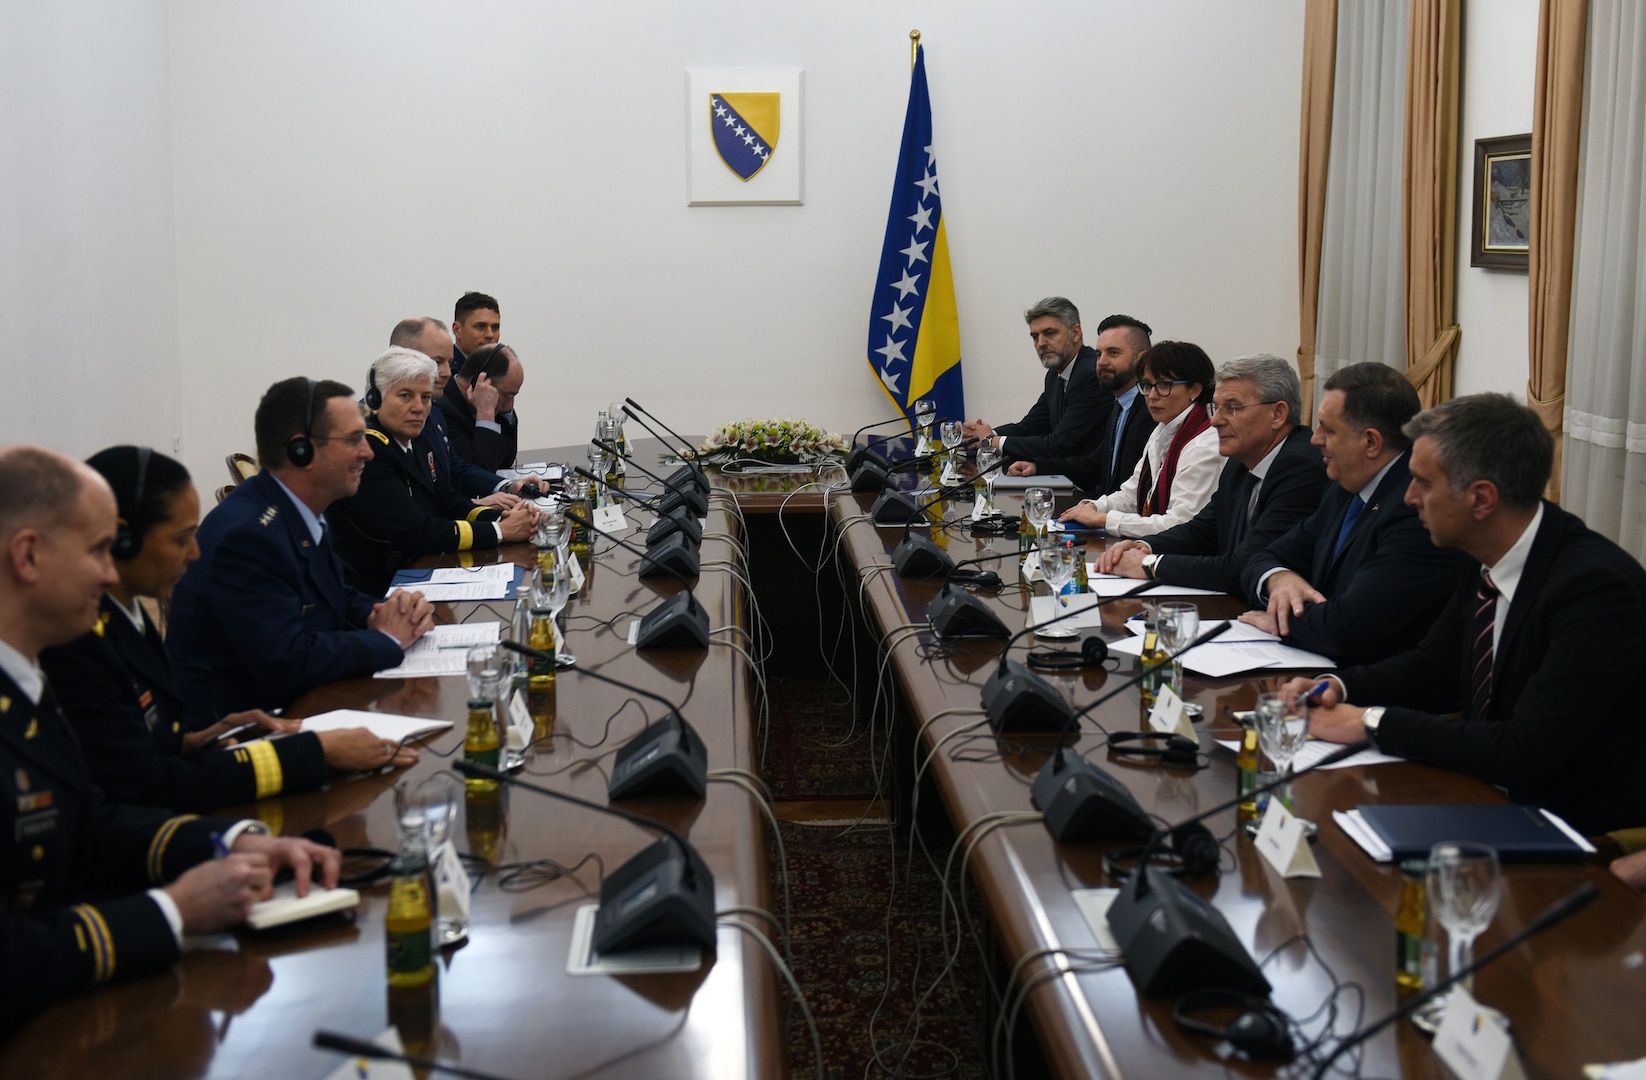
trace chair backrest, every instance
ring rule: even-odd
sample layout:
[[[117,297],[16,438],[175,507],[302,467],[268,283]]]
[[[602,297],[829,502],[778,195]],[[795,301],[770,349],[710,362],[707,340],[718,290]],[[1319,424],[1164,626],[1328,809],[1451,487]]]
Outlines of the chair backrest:
[[[232,453],[225,458],[233,485],[237,485],[254,476],[260,471],[255,459],[245,454],[239,453]]]
[[[221,503],[235,488],[238,485],[232,484],[228,484],[218,488],[216,494],[217,502]]]

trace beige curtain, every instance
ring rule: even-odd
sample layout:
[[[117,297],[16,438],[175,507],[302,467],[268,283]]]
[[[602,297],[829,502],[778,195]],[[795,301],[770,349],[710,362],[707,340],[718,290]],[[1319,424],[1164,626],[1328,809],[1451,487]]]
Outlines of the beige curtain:
[[[1547,495],[1559,502],[1563,452],[1563,424],[1576,224],[1588,0],[1542,0],[1540,5],[1532,139],[1529,268],[1529,367],[1528,400],[1555,437],[1555,465]]]
[[[1337,19],[1336,0],[1306,0],[1300,146],[1299,229],[1300,343],[1297,352],[1297,365],[1302,385],[1303,420],[1312,423],[1315,398],[1315,358],[1321,251],[1331,133]]]
[[[1403,165],[1403,204],[1405,283],[1405,332],[1407,375],[1426,408],[1451,398],[1453,370],[1459,333],[1454,314],[1461,0],[1410,0]]]

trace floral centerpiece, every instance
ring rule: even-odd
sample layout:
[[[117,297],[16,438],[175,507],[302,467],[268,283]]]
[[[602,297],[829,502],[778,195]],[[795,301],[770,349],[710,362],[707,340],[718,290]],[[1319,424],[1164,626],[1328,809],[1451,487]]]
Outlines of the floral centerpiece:
[[[723,464],[734,460],[747,459],[784,464],[819,460],[846,451],[846,440],[841,435],[825,431],[803,420],[789,418],[775,419],[751,419],[724,424],[711,433],[699,448],[699,453],[712,461]]]

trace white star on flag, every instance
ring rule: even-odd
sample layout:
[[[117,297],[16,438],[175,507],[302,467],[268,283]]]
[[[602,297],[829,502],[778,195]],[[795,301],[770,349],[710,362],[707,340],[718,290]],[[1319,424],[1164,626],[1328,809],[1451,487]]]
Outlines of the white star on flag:
[[[924,251],[930,242],[918,242],[911,238],[909,246],[899,251],[908,258],[910,266],[915,261],[928,261]]]
[[[929,144],[924,147],[924,151],[928,157],[927,168],[929,169],[933,166],[935,159],[933,144]]]
[[[918,238],[919,231],[932,228],[931,218],[934,208],[923,205],[917,207],[916,213],[906,219],[915,222],[915,234]]]
[[[890,314],[880,316],[880,318],[891,323],[891,331],[901,328],[913,329],[909,317],[913,308],[903,308],[895,304]]]
[[[899,300],[904,299],[911,293],[919,296],[918,283],[918,278],[910,275],[906,269],[898,282],[887,283],[889,287],[896,288],[900,291]]]
[[[922,202],[925,198],[937,195],[937,179],[934,173],[928,171],[922,180],[913,182],[923,190]]]
[[[894,374],[888,370],[884,369],[880,372],[881,380],[888,388],[897,393],[902,393],[898,385],[897,385],[900,375]]]
[[[874,351],[885,356],[887,364],[895,362],[906,362],[907,358],[903,356],[902,350],[903,346],[901,342],[895,340],[888,334],[886,338],[886,345]]]

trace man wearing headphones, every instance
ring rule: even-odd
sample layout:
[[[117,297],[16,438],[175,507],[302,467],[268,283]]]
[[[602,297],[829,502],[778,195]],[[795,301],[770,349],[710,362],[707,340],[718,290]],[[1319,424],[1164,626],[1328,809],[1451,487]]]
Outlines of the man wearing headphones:
[[[460,371],[449,380],[436,405],[444,412],[444,422],[452,452],[465,460],[492,471],[513,467],[518,450],[518,419],[514,410],[514,401],[524,382],[523,367],[514,350],[499,342],[482,346],[469,353]]]
[[[327,529],[325,508],[357,491],[365,464],[373,455],[352,389],[340,383],[297,377],[272,385],[259,404],[254,422],[261,472],[239,486],[206,516],[196,537],[201,554],[174,589],[167,642],[189,729],[205,728],[230,711],[283,708],[312,687],[398,665],[408,647],[434,624],[433,607],[417,592],[399,591],[384,601],[347,586]]]

